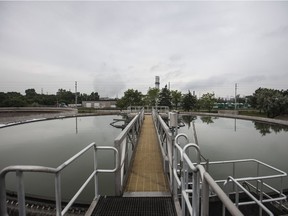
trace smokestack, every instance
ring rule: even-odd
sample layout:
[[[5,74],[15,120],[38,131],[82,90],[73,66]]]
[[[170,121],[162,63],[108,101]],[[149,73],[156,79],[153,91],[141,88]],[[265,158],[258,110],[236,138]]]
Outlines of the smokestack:
[[[160,87],[160,77],[159,76],[155,76],[155,88],[159,89]]]

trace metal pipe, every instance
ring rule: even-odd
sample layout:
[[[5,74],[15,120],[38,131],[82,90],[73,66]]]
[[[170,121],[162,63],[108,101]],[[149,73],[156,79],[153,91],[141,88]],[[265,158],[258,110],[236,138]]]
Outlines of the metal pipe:
[[[178,141],[180,137],[184,137],[186,139],[187,143],[186,144],[190,143],[189,142],[188,136],[187,135],[183,133],[179,133],[175,138],[175,144],[176,144],[180,145]]]
[[[18,198],[19,214],[20,216],[24,216],[26,215],[25,200],[24,181],[23,183],[23,172],[21,171],[16,171],[17,180],[18,184],[17,185],[17,189],[18,193],[17,194]]]
[[[58,173],[56,173],[55,178],[55,194],[56,210],[56,214],[57,216],[61,216],[62,207],[61,204],[62,200],[61,195],[61,177],[60,172]]]
[[[202,188],[201,205],[201,216],[208,216],[209,214],[209,186],[207,180],[206,182],[206,178],[202,178],[201,176],[202,182]],[[203,175],[202,171],[201,168],[200,168],[199,167],[200,172],[200,175]],[[202,167],[203,170],[204,168],[202,166],[198,166],[201,167]]]
[[[98,167],[97,160],[97,149],[95,144],[94,146],[93,156],[94,168],[94,192],[95,200],[98,196],[98,176],[96,171]]]
[[[77,158],[83,154],[93,146],[95,145],[95,142],[94,142],[90,144],[79,152],[70,158],[59,166],[58,165],[57,170],[58,172],[62,170],[67,166],[77,159]]]
[[[94,171],[87,179],[84,183],[72,198],[62,211],[61,214],[61,215],[65,215],[69,209],[79,196],[84,189],[93,178],[96,175],[94,174],[98,171]]]
[[[232,202],[224,192],[208,173],[205,172],[203,175],[206,180],[212,189],[218,196],[219,198],[225,206],[229,212],[233,215],[244,215],[239,211],[240,210],[236,208]]]
[[[232,177],[230,175],[227,180],[226,184],[223,185],[226,186],[229,181],[231,181],[244,191],[254,202],[255,203],[259,205],[266,213],[272,216],[273,216],[273,213],[264,205],[263,204],[263,203],[258,200],[247,190],[238,182]],[[240,203],[239,204],[240,206]]]
[[[200,150],[198,145],[193,143],[188,143],[190,144],[186,144],[184,147],[182,151],[182,161],[183,159],[183,155],[186,151],[187,149],[191,147],[195,148],[197,155],[197,164],[200,164],[201,160],[201,155]]]
[[[193,188],[192,201],[193,211],[193,215],[197,215],[198,216],[199,214],[199,202],[200,192],[199,194],[200,190],[200,184],[198,176],[199,172],[195,172],[194,174],[193,172]]]
[[[8,216],[7,210],[6,195],[6,188],[5,175],[2,175],[0,172],[0,215],[2,216],[2,215],[4,216]]]

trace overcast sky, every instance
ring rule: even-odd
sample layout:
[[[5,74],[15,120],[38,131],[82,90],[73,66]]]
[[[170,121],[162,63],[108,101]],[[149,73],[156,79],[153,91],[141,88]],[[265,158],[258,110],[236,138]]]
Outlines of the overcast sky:
[[[24,2],[1,2],[0,3],[0,91],[17,91],[23,93],[29,88],[34,88],[39,93],[55,94],[60,87],[74,92],[75,82],[78,81],[78,91],[84,93],[99,92],[100,96],[121,97],[128,88],[136,89],[145,94],[149,87],[155,87],[155,76],[160,76],[160,84],[161,88],[170,82],[170,88],[182,91],[184,93],[195,91],[197,96],[209,92],[214,92],[216,96],[229,97],[234,95],[235,82],[238,84],[238,93],[243,96],[251,94],[259,87],[282,89],[288,89],[288,2],[262,1],[251,2],[185,1],[160,1],[156,2],[148,1],[101,1],[80,2],[76,1]]]

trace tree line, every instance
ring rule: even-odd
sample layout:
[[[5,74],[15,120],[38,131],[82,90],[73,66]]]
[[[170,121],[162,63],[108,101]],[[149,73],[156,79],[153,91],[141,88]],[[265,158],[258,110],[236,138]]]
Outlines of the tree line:
[[[144,95],[140,92],[138,90],[130,89],[124,92],[124,96],[117,101],[117,108],[125,109],[130,106],[167,106],[171,109],[181,109],[185,111],[200,111],[198,110],[211,112],[216,106],[216,104],[221,104],[226,103],[233,104],[233,106],[228,106],[234,110],[235,105],[234,102],[235,98],[228,100],[221,98],[216,98],[214,93],[207,93],[198,98],[189,91],[184,94],[177,90],[169,90],[166,86],[160,90],[156,88],[149,88],[146,95]],[[274,118],[274,117],[285,114],[288,114],[288,90],[279,90],[264,88],[258,88],[252,95],[244,97],[236,96],[236,107],[245,106],[243,107],[256,109],[263,113],[268,117]]]
[[[249,96],[249,100],[251,104],[251,106],[266,114],[268,118],[269,117],[273,118],[280,115],[287,114],[288,114],[288,89],[286,90],[279,90],[264,88],[258,88],[253,94],[252,96]]]
[[[149,88],[146,95],[143,94],[137,90],[132,89],[128,89],[124,94],[124,96],[117,101],[117,107],[124,109],[130,106],[167,106],[171,109],[182,109],[185,111],[189,111],[203,109],[209,112],[212,110],[214,105],[217,100],[214,93],[207,93],[202,95],[199,99],[189,91],[185,94],[177,90],[169,90],[166,85],[162,90],[155,88]]]
[[[75,98],[75,93],[73,93],[64,89],[59,89],[56,94],[39,94],[35,91],[36,90],[32,88],[30,89],[25,90],[25,95],[20,94],[22,93],[16,92],[11,92],[3,93],[5,92],[0,92],[0,107],[15,107],[36,106],[65,106],[68,104],[75,104],[76,96]],[[100,95],[96,92],[92,92],[90,95],[83,93],[85,94],[82,94],[78,92],[77,95],[77,103],[82,103],[82,100],[99,100]]]
[[[206,111],[210,112],[214,109],[216,104],[220,104],[227,103],[231,105],[227,107],[234,110],[234,106],[233,104],[235,99],[226,100],[222,98],[216,98],[214,93],[207,93],[198,98],[189,91],[186,93],[176,90],[169,90],[166,85],[162,90],[155,88],[149,88],[146,94],[144,94],[138,90],[130,89],[126,90],[123,97],[117,100],[116,106],[120,109],[125,109],[130,106],[167,106],[171,109],[180,109],[186,111]],[[71,104],[75,104],[75,93],[73,93],[64,89],[59,89],[56,94],[39,94],[33,88],[25,90],[25,96],[17,92],[0,92],[0,107],[13,107],[36,106],[55,106]],[[241,104],[245,104],[250,107],[259,111],[269,117],[273,118],[280,115],[288,114],[288,90],[278,90],[266,88],[258,88],[252,95],[244,97],[236,96],[238,106]],[[77,104],[82,103],[82,101],[97,101],[100,97],[97,92],[93,92],[88,95],[88,94],[77,92]]]

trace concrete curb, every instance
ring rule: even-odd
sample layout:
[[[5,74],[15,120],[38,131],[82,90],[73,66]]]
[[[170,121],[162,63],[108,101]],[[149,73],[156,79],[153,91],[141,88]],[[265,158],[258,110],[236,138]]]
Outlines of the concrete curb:
[[[249,120],[254,121],[268,123],[274,124],[278,124],[288,126],[288,121],[286,120],[272,119],[268,118],[251,116],[241,115],[225,114],[213,113],[195,112],[180,112],[181,115],[190,115],[207,116],[220,117],[238,119]]]

